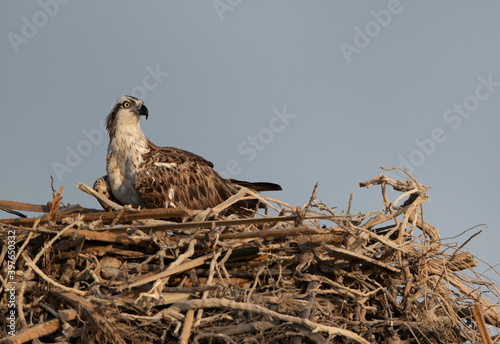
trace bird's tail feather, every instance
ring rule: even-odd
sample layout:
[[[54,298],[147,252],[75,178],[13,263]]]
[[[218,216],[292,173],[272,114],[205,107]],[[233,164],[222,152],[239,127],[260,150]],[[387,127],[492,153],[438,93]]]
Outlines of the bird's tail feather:
[[[283,188],[279,185],[274,183],[266,182],[250,182],[237,180],[233,179],[229,179],[230,182],[250,189],[258,192],[271,191],[281,191]]]

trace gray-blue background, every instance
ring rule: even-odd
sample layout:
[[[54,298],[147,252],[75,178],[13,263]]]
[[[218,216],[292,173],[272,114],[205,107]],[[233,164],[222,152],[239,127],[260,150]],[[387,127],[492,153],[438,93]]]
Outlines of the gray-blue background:
[[[444,1],[268,1],[258,0],[174,1],[5,1],[0,8],[0,107],[2,123],[0,129],[0,199],[46,204],[51,198],[49,175],[53,175],[56,187],[64,185],[63,202],[98,208],[98,203],[75,188],[78,181],[89,185],[105,173],[106,135],[101,137],[100,123],[120,94],[133,94],[144,98],[151,115],[141,126],[154,144],[184,148],[210,159],[219,171],[233,173],[232,177],[245,180],[279,182],[285,191],[269,195],[295,205],[304,205],[317,181],[320,185],[319,198],[330,206],[346,209],[350,191],[354,192],[353,210],[365,212],[383,207],[379,188],[359,189],[358,183],[382,173],[378,166],[391,167],[405,164],[419,181],[434,187],[428,191],[433,204],[425,203],[424,219],[439,228],[443,237],[452,237],[475,225],[485,223],[484,232],[467,245],[472,253],[494,265],[499,263],[498,199],[500,79],[499,2]],[[460,245],[473,232],[456,239]],[[276,113],[288,114],[287,120],[280,120]]]

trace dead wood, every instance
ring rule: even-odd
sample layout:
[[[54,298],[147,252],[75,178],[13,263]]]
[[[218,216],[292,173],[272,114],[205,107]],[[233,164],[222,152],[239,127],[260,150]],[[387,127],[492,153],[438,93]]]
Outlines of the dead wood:
[[[60,207],[62,192],[56,192],[48,206],[0,200],[0,209],[46,213],[37,217],[0,220],[0,238],[5,244],[0,249],[0,320],[10,315],[9,290],[15,284],[15,336],[10,336],[6,326],[0,327],[0,343],[49,342],[86,343],[380,343],[496,343],[500,337],[500,294],[495,283],[475,272],[476,259],[463,248],[478,232],[458,246],[442,242],[437,228],[424,221],[422,213],[429,189],[408,175],[408,180],[394,180],[382,174],[359,185],[362,187],[381,186],[383,208],[366,213],[353,213],[357,202],[350,194],[347,211],[340,212],[316,199],[317,185],[303,207],[292,207],[283,202],[263,197],[243,188],[232,198],[213,209],[194,211],[187,209],[136,209],[109,204],[115,211],[105,212],[74,206]],[[251,218],[222,217],[226,208],[247,197],[258,197],[274,215],[258,214]],[[392,200],[387,194],[389,187],[400,193]],[[79,184],[81,189],[99,199],[87,186]]]
[[[43,223],[50,221],[54,222],[59,222],[66,220],[74,219],[78,217],[83,221],[87,222],[98,221],[102,221],[103,224],[111,224],[116,219],[115,224],[120,224],[136,220],[155,219],[161,219],[184,218],[192,216],[194,214],[191,210],[183,208],[172,208],[168,209],[144,209],[138,212],[136,211],[125,211],[121,213],[119,211],[105,212],[83,213],[76,208],[77,213],[69,214],[55,214],[52,219],[45,217],[37,218],[5,219],[0,220],[0,224],[18,226],[32,226],[38,219]]]
[[[0,209],[17,210],[21,211],[38,212],[48,213],[50,210],[48,206],[46,205],[38,205],[29,203],[12,201],[0,200]]]

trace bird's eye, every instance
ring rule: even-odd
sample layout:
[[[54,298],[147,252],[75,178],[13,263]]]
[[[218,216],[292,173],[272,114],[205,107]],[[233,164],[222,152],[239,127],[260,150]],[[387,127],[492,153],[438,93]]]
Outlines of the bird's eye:
[[[127,101],[126,100],[123,104],[123,107],[126,108],[130,108],[131,107],[131,103]]]

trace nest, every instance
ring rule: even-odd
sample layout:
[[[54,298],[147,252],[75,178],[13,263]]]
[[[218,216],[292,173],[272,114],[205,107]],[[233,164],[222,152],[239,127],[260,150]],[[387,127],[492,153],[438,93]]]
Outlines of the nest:
[[[392,179],[382,174],[361,184],[360,187],[381,186],[384,209],[362,214],[351,213],[352,194],[348,209],[339,213],[316,199],[316,186],[309,201],[302,207],[292,207],[282,202],[259,196],[245,189],[216,208],[200,212],[187,209],[134,209],[116,206],[116,211],[104,212],[73,206],[60,207],[61,189],[47,206],[1,201],[0,207],[20,215],[19,210],[38,210],[48,214],[34,218],[17,218],[0,220],[2,245],[0,256],[1,277],[0,296],[0,316],[7,324],[0,328],[0,343],[198,343],[491,343],[500,341],[500,294],[494,283],[474,272],[475,257],[463,250],[465,243],[441,243],[438,229],[423,221],[422,205],[427,199],[427,188],[411,177],[405,181]],[[232,204],[248,197],[259,197],[276,216],[257,214],[252,218],[234,218],[217,215]]]

